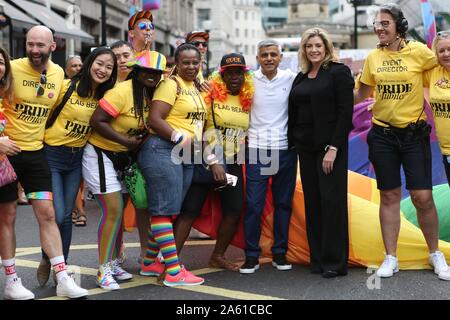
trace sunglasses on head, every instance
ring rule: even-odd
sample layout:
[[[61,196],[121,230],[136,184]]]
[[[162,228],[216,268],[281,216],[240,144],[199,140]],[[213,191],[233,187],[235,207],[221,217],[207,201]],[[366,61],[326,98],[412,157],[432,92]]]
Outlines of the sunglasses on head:
[[[450,37],[450,31],[439,31],[441,32],[437,32],[437,37],[442,38],[446,38]]]
[[[45,88],[44,87],[47,82],[47,78],[46,75],[47,71],[45,69],[40,75],[39,84],[36,91],[36,95],[38,96],[42,96],[44,94],[45,90]]]
[[[155,29],[154,25],[150,22],[139,22],[138,25],[138,29],[141,30],[146,30],[148,27],[150,30],[154,30]]]
[[[204,48],[208,47],[208,46],[207,42],[201,41],[191,41],[193,42],[188,42],[191,44],[195,46],[195,47],[199,47],[201,44]]]

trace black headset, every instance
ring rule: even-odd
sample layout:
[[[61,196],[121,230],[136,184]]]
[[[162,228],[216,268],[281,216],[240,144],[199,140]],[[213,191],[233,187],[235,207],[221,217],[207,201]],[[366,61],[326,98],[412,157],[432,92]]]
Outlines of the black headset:
[[[386,11],[388,12],[394,17],[396,25],[396,32],[400,34],[401,37],[405,37],[409,26],[408,27],[408,22],[404,16],[403,12],[402,11],[398,5],[391,3],[387,3],[389,4],[384,4],[380,6],[380,11]]]
[[[396,31],[402,38],[406,38],[406,33],[408,29],[408,22],[404,16],[403,12],[402,11],[398,6],[398,5],[391,3],[387,3],[389,4],[385,4],[381,5],[379,11],[386,11],[391,14],[391,15],[395,20],[396,27]],[[374,27],[374,32],[376,31]]]

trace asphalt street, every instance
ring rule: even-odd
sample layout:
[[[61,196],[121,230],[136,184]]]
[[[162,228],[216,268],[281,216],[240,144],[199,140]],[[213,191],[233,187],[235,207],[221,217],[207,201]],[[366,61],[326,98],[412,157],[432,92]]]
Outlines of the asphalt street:
[[[97,248],[97,227],[101,212],[95,201],[86,201],[86,210],[88,214],[87,227],[74,227],[72,246],[69,259],[69,265],[76,266],[76,274],[79,278],[83,287],[89,290],[88,300],[117,300],[176,301],[181,302],[187,300],[200,302],[208,300],[217,301],[249,300],[262,301],[266,304],[278,300],[435,300],[450,299],[450,282],[442,281],[430,270],[412,271],[401,271],[389,279],[380,279],[374,276],[374,270],[363,268],[350,268],[348,276],[329,279],[325,279],[318,275],[310,273],[307,266],[294,264],[292,271],[278,271],[273,267],[268,259],[262,260],[261,268],[253,275],[244,275],[234,272],[208,268],[207,262],[213,248],[214,240],[198,240],[190,239],[181,256],[182,261],[188,269],[205,278],[205,283],[200,286],[167,288],[157,283],[156,278],[139,276],[137,258],[139,254],[137,233],[126,233],[125,237],[127,258],[124,267],[135,276],[132,280],[121,283],[122,290],[109,292],[96,287],[95,278],[98,265]],[[24,285],[35,293],[36,299],[53,300],[61,300],[56,295],[52,278],[45,287],[39,287],[36,277],[36,269],[40,260],[39,234],[36,220],[30,206],[19,206],[16,223],[17,243],[17,269]],[[226,255],[234,261],[242,263],[244,258],[242,249],[230,247]],[[0,275],[0,288],[4,287],[5,277]],[[3,288],[0,292],[0,301],[3,296]]]

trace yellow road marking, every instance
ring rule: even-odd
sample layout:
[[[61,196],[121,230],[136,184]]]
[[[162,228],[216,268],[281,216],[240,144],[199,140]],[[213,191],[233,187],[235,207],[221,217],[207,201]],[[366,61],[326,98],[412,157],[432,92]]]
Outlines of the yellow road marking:
[[[27,247],[23,248],[16,248],[16,257],[19,257],[29,255],[36,254],[41,252],[41,247]],[[215,244],[215,240],[193,240],[191,241],[187,241],[185,245],[186,246],[210,245]],[[83,245],[71,245],[70,250],[89,250],[98,248],[97,244],[87,244]],[[125,243],[125,248],[139,248],[141,244],[137,243]]]
[[[198,286],[178,286],[173,288],[189,291],[224,297],[233,299],[246,300],[285,300],[282,298],[266,295],[255,294],[247,292],[227,289],[211,286],[202,285]],[[157,277],[146,277],[138,275],[133,275],[133,281],[125,282],[120,283],[121,289],[128,289],[148,285],[162,286],[157,281]],[[40,253],[42,249],[39,247],[17,248],[16,258],[18,257]],[[37,269],[39,262],[25,259],[16,259],[16,266],[33,268]],[[210,268],[204,268],[191,271],[194,275],[203,275],[222,271],[222,269]],[[88,276],[97,276],[97,269],[78,266],[80,274]],[[97,249],[97,244],[88,244],[84,245],[72,245],[70,250],[88,250]],[[211,245],[215,243],[215,240],[198,240],[194,241],[189,241],[184,245]],[[100,288],[88,289],[89,296],[108,293],[109,291]],[[50,296],[39,300],[67,300],[67,298],[54,296]],[[140,243],[125,243],[126,248],[140,248]],[[260,259],[260,264],[268,261],[271,259]]]

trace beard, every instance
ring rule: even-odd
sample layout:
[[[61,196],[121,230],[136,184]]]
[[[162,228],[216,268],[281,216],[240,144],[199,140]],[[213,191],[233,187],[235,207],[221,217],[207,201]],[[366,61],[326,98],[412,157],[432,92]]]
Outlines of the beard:
[[[32,54],[29,52],[27,52],[27,56],[29,60],[33,65],[34,67],[38,68],[42,66],[46,65],[50,57],[51,51],[50,49],[47,53],[43,53],[42,51],[39,58],[34,58]]]

